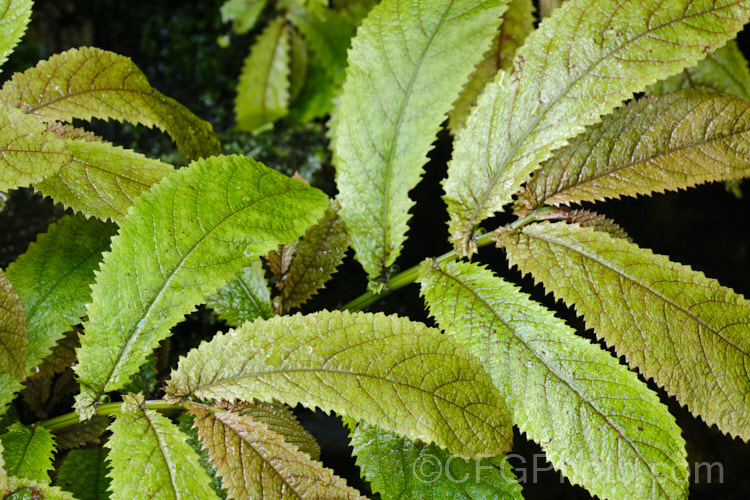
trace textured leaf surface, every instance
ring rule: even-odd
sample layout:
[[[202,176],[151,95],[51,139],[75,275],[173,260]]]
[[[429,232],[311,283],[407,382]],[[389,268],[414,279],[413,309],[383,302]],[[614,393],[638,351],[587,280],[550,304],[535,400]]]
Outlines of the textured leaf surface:
[[[108,417],[96,416],[89,420],[71,425],[54,432],[57,446],[59,451],[80,447],[100,437],[108,427],[110,421]]]
[[[732,38],[750,16],[750,4],[733,0],[694,0],[687,2],[652,0],[571,0],[564,3],[531,34],[518,52],[512,77],[500,71],[496,80],[487,86],[469,120],[457,137],[445,187],[446,199],[451,219],[449,226],[452,242],[463,255],[471,254],[477,249],[472,239],[475,226],[510,202],[530,173],[556,149],[636,92],[653,82],[694,64],[708,52]]]
[[[107,474],[109,469],[106,465],[107,449],[98,447],[70,451],[61,462],[56,475],[55,484],[63,489],[72,493],[80,500],[103,500],[109,498],[108,489],[111,481]]]
[[[242,323],[260,318],[268,319],[274,316],[270,294],[265,276],[265,272],[260,261],[256,260],[249,266],[244,268],[240,274],[217,292],[206,300],[206,305],[210,307],[224,320],[231,326],[238,326]]]
[[[284,119],[289,123],[304,123],[318,117],[323,116],[329,112],[333,106],[333,100],[337,87],[326,72],[323,64],[314,53],[309,53],[307,63],[305,79],[289,113]]]
[[[209,485],[210,479],[200,465],[197,453],[185,442],[187,438],[169,419],[152,410],[145,410],[140,407],[143,401],[143,397],[131,394],[124,397],[122,411],[110,427],[112,435],[107,444],[111,469],[109,476],[112,480],[111,487],[112,498],[127,500],[139,498],[164,499],[204,499],[208,500],[218,498]]]
[[[24,310],[24,306],[13,286],[4,272],[0,269],[0,373],[18,377],[24,377],[29,339]]]
[[[385,0],[371,10],[352,42],[346,80],[332,133],[332,145],[342,218],[346,223],[357,258],[372,280],[383,275],[396,259],[406,238],[409,210],[413,203],[407,194],[418,182],[432,142],[461,88],[497,32],[503,1],[439,0],[426,4]]]
[[[521,487],[504,457],[485,458],[478,462],[464,460],[453,456],[436,446],[413,442],[394,433],[360,422],[351,433],[351,443],[358,466],[374,490],[384,499],[482,500],[487,499],[522,499]]]
[[[208,451],[225,487],[233,498],[272,498],[287,499],[318,498],[334,498],[338,499],[361,498],[355,490],[347,486],[345,481],[292,445],[284,441],[282,436],[271,430],[264,423],[226,411],[215,413],[194,404],[190,409],[195,416],[195,423],[204,446]]]
[[[481,366],[467,350],[436,330],[405,319],[381,314],[321,312],[308,316],[294,315],[246,324],[227,334],[217,334],[213,340],[190,352],[173,373],[167,391],[171,398],[195,397],[228,400],[277,399],[288,404],[301,404],[376,423],[382,427],[428,443],[434,442],[460,456],[468,457],[478,454],[501,454],[509,448],[511,439],[507,409]]]
[[[158,128],[168,133],[189,159],[219,154],[220,144],[210,124],[198,118],[176,101],[161,94],[151,87],[145,76],[129,58],[95,48],[84,47],[57,54],[22,73],[15,74],[11,80],[7,81],[0,92],[0,100],[46,122],[63,121],[69,122],[75,118],[86,120],[94,118],[124,120],[134,123]]]
[[[750,381],[747,376],[750,365],[750,301],[686,266],[671,262],[666,258],[601,232],[568,224],[537,224],[524,227],[521,232],[498,234],[498,243],[504,247],[511,262],[525,272],[529,272],[559,298],[572,305],[584,316],[587,327],[592,329],[646,376],[653,379],[709,424],[716,424],[722,431],[750,440]]]
[[[18,423],[13,423],[0,438],[2,445],[2,452],[5,465],[5,470],[9,476],[15,476],[45,483],[49,482],[48,471],[52,469],[52,460],[55,446],[52,434],[46,428],[39,426],[30,428]]]
[[[28,479],[16,477],[9,477],[9,490],[13,492],[12,496],[5,497],[9,500],[78,500],[68,492],[61,490],[59,487],[47,485],[47,481],[36,481]]]
[[[32,6],[33,2],[30,0],[0,0],[0,67],[4,64],[8,57],[23,35],[31,17]]]
[[[517,208],[528,210],[544,204],[555,205],[598,200],[688,188],[709,181],[739,179],[750,175],[750,103],[736,97],[693,91],[682,91],[661,96],[642,99],[621,108],[574,139],[568,147],[560,151],[537,171],[520,197]]]
[[[95,220],[87,220],[81,215],[64,217],[49,227],[48,231],[38,237],[36,242],[31,244],[26,252],[7,268],[7,274],[25,305],[26,320],[29,332],[29,345],[26,367],[28,371],[37,366],[48,354],[57,341],[85,315],[85,304],[91,300],[91,285],[94,281],[94,272],[102,259],[102,253],[109,248],[110,238],[117,232],[114,225]]]
[[[327,198],[322,192],[274,171],[247,157],[231,156],[204,159],[176,171],[138,199],[122,223],[118,236],[113,239],[111,253],[106,254],[93,291],[76,371],[82,388],[76,407],[90,417],[91,407],[102,393],[124,386],[157,343],[169,335],[169,329],[206,297],[225,284],[255,258],[280,243],[295,240],[322,215],[327,205]]]
[[[268,0],[228,0],[222,5],[220,10],[223,22],[232,22],[233,31],[238,34],[242,34],[251,30],[256,24]]]
[[[421,269],[422,292],[432,313],[446,332],[471,349],[482,361],[514,414],[514,422],[520,430],[542,446],[552,464],[564,473],[573,484],[581,484],[590,492],[603,498],[681,498],[687,495],[687,467],[684,441],[674,419],[651,390],[607,352],[576,335],[572,329],[542,306],[532,301],[515,286],[502,280],[480,266],[468,263],[450,263],[444,269],[425,264]]]
[[[252,132],[261,132],[275,121],[289,112],[290,36],[283,17],[278,17],[268,25],[258,37],[243,65],[239,80],[235,102],[235,111],[238,128]]]

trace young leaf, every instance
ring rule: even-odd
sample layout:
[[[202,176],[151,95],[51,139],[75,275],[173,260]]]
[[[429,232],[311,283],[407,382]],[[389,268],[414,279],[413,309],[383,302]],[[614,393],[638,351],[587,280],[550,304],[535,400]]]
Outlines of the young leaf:
[[[277,399],[288,404],[301,404],[376,423],[382,427],[428,443],[434,442],[459,456],[470,457],[479,454],[500,454],[508,449],[512,438],[507,410],[478,361],[466,349],[435,330],[403,318],[363,313],[322,312],[306,316],[287,316],[246,324],[227,334],[218,334],[210,341],[191,351],[181,362],[169,381],[167,393],[171,399],[192,397],[244,401]]]
[[[129,58],[95,48],[84,47],[57,54],[22,73],[15,74],[12,79],[6,82],[0,92],[0,100],[46,122],[62,121],[69,122],[75,118],[86,120],[93,118],[124,120],[134,123],[158,128],[168,133],[190,160],[220,153],[220,144],[210,124],[198,118],[176,101],[161,94],[150,86],[145,76]]]
[[[251,30],[256,24],[262,12],[266,5],[267,0],[228,0],[222,5],[220,10],[223,23],[232,22],[232,30],[238,34],[244,34]]]
[[[593,330],[646,376],[650,377],[709,424],[715,424],[723,431],[746,440],[750,439],[750,382],[746,375],[750,367],[750,338],[746,335],[750,324],[750,302],[700,273],[620,239],[615,239],[605,233],[571,224],[542,223],[524,227],[522,231],[497,233],[498,244],[504,247],[511,262],[525,272],[529,272],[559,298],[574,306]]]
[[[55,484],[64,490],[71,492],[80,500],[103,500],[109,498],[108,489],[111,481],[107,474],[109,470],[105,462],[107,458],[107,449],[98,447],[70,451],[61,462],[56,475]]]
[[[77,408],[84,418],[90,418],[94,410],[92,406],[103,393],[123,387],[157,343],[169,335],[169,329],[206,296],[215,292],[255,258],[281,243],[295,240],[323,214],[329,200],[322,192],[272,170],[248,157],[230,156],[203,159],[173,173],[140,197],[122,222],[119,234],[112,240],[112,251],[106,254],[94,288],[76,370],[83,391],[77,398]]]
[[[361,421],[351,432],[351,443],[358,466],[373,488],[384,499],[449,499],[458,500],[513,499],[522,500],[521,485],[517,482],[510,465],[504,457],[485,458],[468,461],[456,457],[434,445],[424,445]]]
[[[7,374],[17,377],[24,377],[29,339],[24,311],[24,306],[13,286],[4,273],[0,269],[0,373]]]
[[[327,114],[332,109],[334,96],[337,87],[326,72],[323,65],[314,53],[309,53],[305,80],[288,114],[285,118],[287,122],[295,124],[304,123]],[[294,84],[294,77],[290,83]]]
[[[5,63],[8,57],[23,35],[31,17],[33,0],[0,0],[0,67]]]
[[[207,448],[223,484],[233,498],[334,498],[338,499],[361,498],[355,490],[347,486],[346,482],[287,442],[264,423],[227,411],[214,413],[198,405],[191,405],[191,411],[195,416],[195,424],[204,447]]]
[[[197,498],[209,500],[218,498],[209,485],[210,479],[200,465],[198,454],[184,441],[188,438],[168,419],[155,411],[142,409],[143,398],[138,395],[129,394],[124,396],[121,412],[110,427],[112,435],[106,445],[109,449],[111,488],[112,498],[127,500],[138,498],[171,499],[193,499]]]
[[[52,461],[55,445],[52,435],[46,428],[39,426],[31,428],[25,426],[20,423],[11,424],[5,433],[0,435],[5,470],[9,476],[15,476],[45,483],[49,482],[48,471],[52,469]]]
[[[688,188],[709,181],[739,179],[750,175],[750,103],[736,97],[688,90],[642,99],[621,108],[575,138],[568,147],[560,151],[536,172],[524,192],[519,195],[516,208],[523,212],[546,204],[555,205],[598,200]]]
[[[238,326],[242,323],[260,318],[269,319],[274,315],[269,291],[265,277],[265,273],[260,260],[256,260],[216,293],[207,299],[206,304],[216,312],[220,318],[224,320],[231,326]]]
[[[275,121],[287,114],[289,107],[290,38],[290,36],[283,17],[278,17],[268,25],[258,37],[243,65],[238,84],[235,105],[236,120],[238,128],[255,133],[263,131]]]
[[[497,277],[479,265],[462,262],[439,268],[427,263],[421,269],[422,292],[439,325],[479,357],[514,414],[514,422],[520,430],[542,446],[552,464],[566,475],[572,484],[581,484],[590,492],[602,498],[649,498],[672,499],[686,496],[688,484],[685,444],[674,419],[651,390],[607,352],[575,335],[574,331],[544,307],[532,301],[515,286]]]
[[[394,263],[406,238],[409,210],[413,203],[407,194],[418,182],[432,142],[463,85],[494,37],[505,2],[498,0],[438,0],[426,4],[385,0],[371,10],[352,42],[346,80],[332,131],[332,142],[342,218],[346,223],[357,258],[371,278],[384,280],[387,269]]]
[[[530,35],[516,56],[516,65],[512,77],[501,71],[495,81],[487,86],[466,125],[457,135],[454,154],[444,186],[451,220],[449,226],[452,242],[461,254],[470,255],[477,249],[472,237],[475,226],[494,213],[501,211],[533,170],[568,140],[648,84],[694,64],[708,52],[734,36],[750,16],[750,4],[733,0],[697,0],[686,3],[657,0],[571,0],[565,2]]]

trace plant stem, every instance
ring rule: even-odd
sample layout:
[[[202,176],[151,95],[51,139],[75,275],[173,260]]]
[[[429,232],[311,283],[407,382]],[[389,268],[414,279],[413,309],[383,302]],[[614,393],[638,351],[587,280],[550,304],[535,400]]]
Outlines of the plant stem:
[[[74,411],[60,416],[40,422],[39,425],[51,431],[60,430],[75,425],[79,423],[79,417]],[[184,405],[175,405],[162,400],[150,400],[144,402],[143,408],[151,410],[181,410],[185,408]],[[121,402],[103,404],[97,407],[97,416],[110,416],[121,412]]]

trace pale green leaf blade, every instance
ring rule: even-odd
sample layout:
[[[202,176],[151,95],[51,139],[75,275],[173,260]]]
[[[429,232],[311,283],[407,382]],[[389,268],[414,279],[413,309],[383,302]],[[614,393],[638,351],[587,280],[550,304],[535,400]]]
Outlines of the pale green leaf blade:
[[[525,272],[529,272],[559,298],[572,305],[583,315],[587,325],[648,378],[652,378],[708,424],[716,424],[721,431],[750,440],[750,379],[746,376],[750,366],[750,301],[686,266],[672,262],[667,258],[601,232],[571,224],[544,224],[526,225],[521,232],[498,233],[498,243],[504,247],[511,262]]]
[[[29,338],[23,304],[16,291],[4,272],[0,269],[0,373],[23,378],[26,372],[25,368]]]
[[[220,11],[223,23],[231,22],[233,31],[239,34],[247,33],[255,26],[262,12],[266,5],[267,0],[227,0],[221,7]]]
[[[235,102],[235,114],[238,128],[255,133],[265,130],[274,122],[288,113],[289,106],[290,34],[283,17],[278,17],[268,25],[258,37],[243,65],[239,80]]]
[[[87,142],[75,140],[66,140],[66,147],[73,154],[70,162],[55,173],[34,186],[45,195],[52,197],[55,201],[84,214],[104,220],[120,221],[134,202],[141,194],[174,170],[171,165],[147,157],[134,151],[117,147],[105,142]]]
[[[49,485],[47,481],[37,481],[24,478],[14,477],[9,477],[9,490],[14,493],[13,496],[5,497],[12,500],[78,500],[68,492],[62,490],[58,487]]]
[[[200,119],[174,100],[163,95],[150,86],[145,76],[129,58],[96,48],[84,47],[57,54],[22,73],[15,74],[0,90],[0,100],[46,122],[63,121],[69,122],[75,118],[85,120],[94,118],[124,120],[129,122],[158,128],[168,133],[189,159],[219,154],[220,144],[210,124]]]
[[[482,361],[514,414],[514,424],[542,447],[551,463],[574,484],[581,484],[590,492],[602,498],[681,498],[686,496],[688,484],[685,445],[674,419],[651,390],[607,352],[586,340],[576,336],[573,330],[544,307],[532,301],[515,286],[497,277],[479,265],[458,261],[439,268],[428,263],[421,268],[422,290],[431,312],[448,334],[470,348]]]
[[[22,380],[23,379],[9,373],[0,373],[0,413],[5,412],[7,406],[15,397],[18,392],[23,388]]]
[[[112,241],[112,251],[106,254],[94,288],[76,370],[83,392],[78,396],[77,408],[90,413],[96,400],[105,392],[122,388],[158,343],[169,335],[169,329],[206,297],[225,284],[254,259],[281,243],[293,241],[322,216],[329,200],[322,192],[270,169],[248,157],[230,156],[203,159],[173,173],[140,197],[122,222],[119,233]]]
[[[72,450],[65,456],[56,472],[55,485],[66,491],[71,492],[78,500],[102,500],[110,498],[108,490],[111,481],[107,474],[109,470],[106,463],[108,449],[99,447],[76,450]]]
[[[350,49],[346,80],[332,131],[332,144],[342,218],[346,223],[357,258],[371,279],[386,280],[385,273],[396,259],[406,238],[409,210],[413,203],[407,194],[419,181],[431,146],[442,123],[465,82],[496,34],[505,1],[439,0],[428,4],[385,0],[371,10],[360,27]]]
[[[191,405],[191,411],[195,416],[195,423],[204,448],[207,448],[224,486],[232,498],[277,498],[281,499],[318,498],[355,499],[363,498],[343,480],[286,441],[264,423],[227,411],[214,413],[198,405]]]
[[[528,38],[517,54],[513,76],[500,72],[495,81],[487,86],[465,127],[458,134],[444,187],[451,220],[449,226],[452,241],[460,254],[469,255],[477,249],[473,239],[475,226],[496,212],[502,211],[532,172],[559,147],[645,86],[695,63],[712,49],[724,44],[738,32],[750,15],[750,4],[733,0],[698,0],[687,2],[652,0],[570,0],[554,11]]]
[[[750,176],[750,103],[736,97],[688,90],[641,99],[619,109],[572,140],[570,145],[560,151],[536,172],[519,198],[515,209],[525,211],[547,204],[557,205],[583,201],[592,201],[688,188],[704,182],[737,179]]]
[[[512,436],[507,409],[477,359],[453,340],[424,325],[401,318],[379,314],[335,312],[321,312],[306,316],[287,316],[246,324],[227,334],[218,334],[209,342],[190,352],[173,373],[167,389],[168,397],[176,399],[191,397],[230,400],[275,399],[288,404],[301,404],[372,422],[382,427],[428,443],[434,442],[459,456],[470,457],[479,454],[501,454],[509,449]]]
[[[25,305],[26,320],[29,333],[29,346],[26,366],[27,372],[38,366],[58,340],[85,316],[85,304],[91,300],[91,285],[94,281],[94,273],[102,259],[102,253],[109,249],[110,239],[116,232],[116,226],[93,219],[89,221],[80,215],[64,217],[52,225],[29,246],[28,250],[7,268],[7,274]]]
[[[498,499],[511,499],[522,500],[521,488],[505,457],[484,458],[469,461],[453,456],[436,446],[413,442],[406,438],[360,421],[351,433],[351,444],[359,468],[372,487],[384,500],[395,499],[470,500]]]
[[[33,0],[0,0],[0,67],[7,61],[8,57],[20,40],[25,32],[31,17]]]
[[[112,434],[106,445],[109,449],[108,458],[110,462],[111,493],[113,499],[131,500],[140,498],[161,499],[214,499],[218,498],[209,485],[210,479],[199,463],[199,456],[186,442],[187,437],[168,419],[155,411],[142,409],[143,396],[129,394],[125,396],[121,411],[110,427]]]
[[[15,476],[45,483],[49,482],[48,471],[52,469],[52,462],[55,445],[52,435],[47,429],[41,426],[30,428],[18,423],[14,423],[8,427],[7,431],[0,436],[0,442],[2,442],[2,451],[5,469],[9,476]]]
[[[220,318],[224,320],[231,326],[238,326],[242,323],[260,318],[268,319],[274,316],[274,312],[271,303],[270,291],[265,277],[265,273],[261,262],[258,260],[243,269],[241,273],[216,293],[207,299],[206,304],[216,312]]]

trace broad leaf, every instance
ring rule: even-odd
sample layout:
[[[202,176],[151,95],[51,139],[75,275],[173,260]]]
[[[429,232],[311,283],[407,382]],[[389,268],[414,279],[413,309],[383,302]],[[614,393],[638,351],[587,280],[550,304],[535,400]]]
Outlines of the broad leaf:
[[[55,445],[52,435],[47,429],[41,426],[30,428],[18,423],[13,423],[0,438],[2,445],[2,453],[5,464],[4,468],[9,476],[15,476],[45,483],[49,482],[48,471],[52,469],[52,461]]]
[[[93,118],[124,120],[134,123],[158,128],[168,133],[190,160],[220,153],[220,145],[210,124],[198,118],[176,101],[161,94],[150,86],[145,76],[129,58],[95,48],[84,47],[57,54],[22,73],[15,74],[12,79],[6,82],[0,92],[0,100],[46,122],[62,121],[69,122],[75,118],[85,120]]]
[[[439,0],[428,4],[385,0],[372,10],[360,27],[350,50],[346,81],[332,129],[332,145],[342,218],[346,223],[357,258],[371,278],[386,281],[385,273],[396,259],[406,238],[409,210],[413,203],[407,194],[419,181],[432,142],[463,85],[495,36],[505,1]]]
[[[709,181],[737,179],[750,176],[750,103],[733,96],[693,91],[683,91],[656,97],[645,98],[621,108],[575,138],[568,147],[560,151],[537,171],[520,197],[516,208],[523,212],[546,204],[555,205],[598,200],[688,188]]]
[[[750,439],[750,381],[747,376],[750,365],[750,301],[700,273],[620,239],[615,239],[605,233],[571,224],[544,224],[529,225],[517,232],[498,232],[496,241],[505,248],[511,262],[532,275],[559,298],[572,305],[583,315],[587,325],[648,378],[652,378],[709,424],[715,424],[723,431],[746,440]]]
[[[37,481],[24,478],[14,477],[10,477],[8,489],[11,494],[4,498],[10,500],[78,500],[73,495],[55,486],[50,486],[47,481]]]
[[[121,412],[110,427],[112,435],[106,445],[109,449],[111,488],[112,498],[127,500],[139,498],[164,499],[213,499],[218,498],[209,485],[210,479],[200,465],[198,454],[184,441],[188,438],[168,419],[155,411],[142,409],[143,398],[138,395],[125,395]]]
[[[262,12],[266,5],[267,0],[227,0],[221,7],[220,11],[223,23],[232,22],[232,28],[235,33],[241,34],[246,33],[252,29],[256,24]]]
[[[351,444],[359,468],[372,487],[384,499],[442,499],[449,500],[522,499],[521,488],[505,457],[486,458],[470,461],[458,458],[435,446],[418,443],[361,421],[351,432]]]
[[[94,404],[103,393],[123,387],[158,343],[169,335],[169,329],[206,297],[233,278],[243,267],[281,242],[294,241],[323,214],[328,201],[322,192],[274,171],[247,157],[231,156],[203,159],[176,171],[139,198],[122,222],[119,234],[112,241],[112,252],[106,254],[94,288],[76,370],[82,389],[76,406],[84,418],[91,418]]]
[[[459,456],[470,457],[479,454],[501,454],[509,448],[512,436],[506,407],[476,358],[453,340],[424,325],[393,316],[386,317],[381,314],[321,312],[307,316],[287,316],[246,324],[227,334],[218,334],[209,342],[190,352],[173,373],[167,389],[168,396],[173,399],[193,397],[223,400],[277,399],[291,405],[298,403],[375,423],[382,427],[428,443],[434,442]]]
[[[107,449],[97,447],[70,451],[62,461],[56,473],[55,484],[64,490],[71,492],[80,500],[103,500],[109,498],[108,489],[110,485],[110,478],[106,476],[109,470],[105,462],[107,457]]]
[[[5,63],[8,57],[23,35],[31,17],[33,0],[0,0],[0,67]]]
[[[514,414],[514,423],[545,450],[548,460],[574,484],[581,484],[590,492],[603,498],[680,498],[686,495],[688,485],[685,445],[674,419],[651,390],[607,352],[576,335],[572,329],[542,306],[532,301],[515,286],[497,277],[479,265],[467,263],[450,263],[442,269],[428,263],[421,268],[422,293],[440,326],[479,357]]]
[[[29,338],[24,311],[24,305],[4,272],[0,269],[0,373],[22,378],[25,374],[25,367]]]
[[[110,422],[109,417],[95,416],[89,420],[71,425],[53,432],[56,442],[58,450],[61,451],[73,448],[78,448],[100,437],[106,430]]]
[[[557,9],[527,39],[523,47],[517,52],[513,74],[499,73],[495,81],[487,86],[465,127],[458,133],[445,187],[446,199],[451,219],[449,226],[452,241],[462,256],[475,253],[474,230],[481,221],[502,210],[532,171],[568,140],[650,83],[694,64],[707,53],[733,37],[750,16],[750,4],[733,0],[696,0],[689,3],[657,0],[569,0]]]
[[[216,293],[207,299],[206,305],[210,307],[224,320],[231,326],[238,326],[242,323],[260,318],[268,319],[274,316],[270,294],[265,277],[265,273],[260,260],[256,260]]]
[[[361,498],[355,490],[347,486],[345,481],[286,441],[264,423],[226,411],[215,413],[198,405],[191,405],[191,411],[195,416],[195,423],[203,445],[208,451],[224,486],[233,498],[278,498],[282,499],[315,498],[334,498],[338,499]]]

